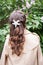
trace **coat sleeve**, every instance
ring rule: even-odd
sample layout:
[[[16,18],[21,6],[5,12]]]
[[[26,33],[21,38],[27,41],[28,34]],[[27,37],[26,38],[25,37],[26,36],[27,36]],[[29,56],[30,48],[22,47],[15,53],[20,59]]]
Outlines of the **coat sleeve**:
[[[35,42],[37,46],[37,61],[37,65],[43,65],[42,60],[42,53],[40,45],[40,38],[38,34],[34,33],[33,33],[35,37]],[[38,44],[39,45],[37,45],[37,44]]]
[[[6,61],[6,57],[8,56],[8,44],[9,36],[7,35],[4,46],[1,57],[0,63],[1,65],[5,65]]]
[[[42,53],[40,45],[40,38],[38,38],[39,42],[37,53],[37,55],[38,65],[43,65],[42,62]]]

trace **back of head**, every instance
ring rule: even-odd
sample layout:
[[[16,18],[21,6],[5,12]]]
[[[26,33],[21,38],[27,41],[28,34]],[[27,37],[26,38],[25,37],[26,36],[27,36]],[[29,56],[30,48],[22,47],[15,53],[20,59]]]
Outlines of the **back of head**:
[[[22,52],[25,39],[24,35],[24,31],[26,19],[25,15],[20,11],[13,11],[10,16],[9,18],[10,26],[10,41],[12,52],[13,55],[14,53],[19,56],[21,53]]]
[[[25,29],[25,27],[26,17],[23,12],[22,12],[18,10],[17,11],[13,11],[11,14],[9,20],[11,24],[13,21],[13,19],[17,21],[17,20],[21,20],[20,21],[22,24]]]

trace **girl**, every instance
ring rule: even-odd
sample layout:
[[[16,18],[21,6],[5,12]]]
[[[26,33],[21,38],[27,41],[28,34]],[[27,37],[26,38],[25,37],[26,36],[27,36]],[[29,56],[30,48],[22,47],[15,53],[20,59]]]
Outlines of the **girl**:
[[[6,40],[4,46],[4,47],[1,58],[1,65],[43,65],[41,64],[42,62],[42,54],[40,46],[40,42],[39,37],[37,34],[33,33],[32,33],[26,29],[25,22],[26,24],[26,18],[24,14],[20,11],[13,11],[10,16],[9,18],[10,26],[10,34],[7,35]]]

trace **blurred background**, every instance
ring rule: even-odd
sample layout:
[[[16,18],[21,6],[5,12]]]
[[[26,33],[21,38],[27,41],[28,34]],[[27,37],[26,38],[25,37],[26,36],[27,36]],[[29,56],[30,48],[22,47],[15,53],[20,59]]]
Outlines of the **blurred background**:
[[[32,32],[33,32],[37,33],[40,37],[40,44],[42,51],[43,54],[43,0],[0,0],[0,56],[4,45],[4,44],[6,37],[7,34],[9,34],[9,30],[10,32],[9,27],[8,19],[11,12],[15,10],[19,10],[23,11],[26,16],[26,28]]]

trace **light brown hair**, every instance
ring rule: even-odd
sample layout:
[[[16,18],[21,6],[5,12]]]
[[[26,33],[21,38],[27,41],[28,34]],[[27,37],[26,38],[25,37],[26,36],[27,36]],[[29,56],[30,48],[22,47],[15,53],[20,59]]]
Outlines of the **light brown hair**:
[[[10,26],[10,45],[11,43],[12,54],[14,54],[15,53],[18,57],[20,55],[23,49],[24,41],[25,43],[24,31],[26,19],[26,16],[20,11],[13,11],[10,16],[9,18]],[[20,25],[16,25],[18,26],[16,27],[12,24],[13,22],[13,18],[15,21],[19,20],[20,21]]]

